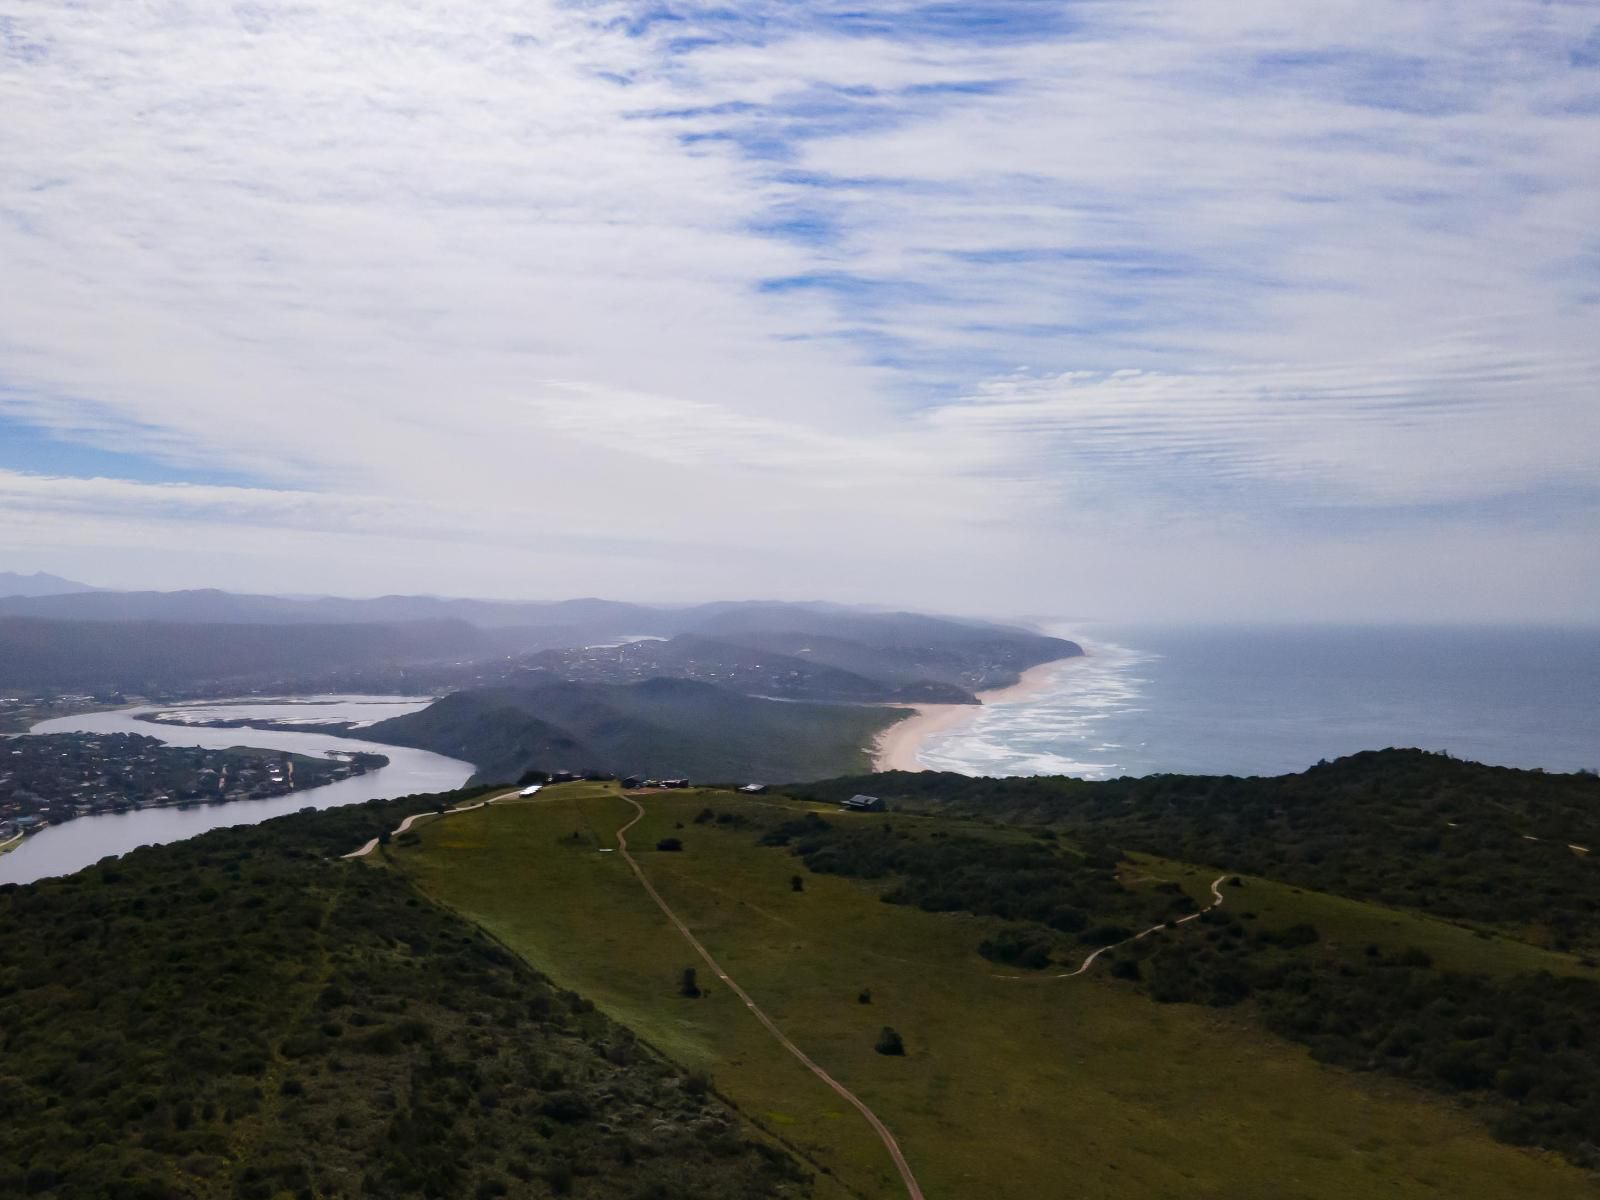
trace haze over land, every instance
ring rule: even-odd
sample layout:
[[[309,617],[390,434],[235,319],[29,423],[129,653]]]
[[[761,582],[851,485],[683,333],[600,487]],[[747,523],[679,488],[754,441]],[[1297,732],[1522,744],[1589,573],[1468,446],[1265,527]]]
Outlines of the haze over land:
[[[388,589],[520,598],[593,593],[645,600],[819,597],[986,613],[1068,611],[1110,616],[1592,619],[1600,569],[1594,213],[1600,210],[1600,41],[1592,5],[1473,0],[1439,9],[1391,0],[1316,5],[1191,3],[771,5],[302,5],[289,9],[79,8],[22,0],[0,35],[0,263],[0,553],[10,563],[112,586],[374,594]]]

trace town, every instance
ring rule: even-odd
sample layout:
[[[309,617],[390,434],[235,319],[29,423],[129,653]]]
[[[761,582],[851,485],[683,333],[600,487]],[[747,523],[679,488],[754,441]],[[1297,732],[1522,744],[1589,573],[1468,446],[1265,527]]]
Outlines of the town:
[[[246,747],[220,749],[169,746],[153,737],[125,733],[26,735],[0,740],[0,844],[45,826],[83,816],[156,806],[223,802],[274,797],[361,775],[388,764],[383,755],[353,752],[326,759]]]

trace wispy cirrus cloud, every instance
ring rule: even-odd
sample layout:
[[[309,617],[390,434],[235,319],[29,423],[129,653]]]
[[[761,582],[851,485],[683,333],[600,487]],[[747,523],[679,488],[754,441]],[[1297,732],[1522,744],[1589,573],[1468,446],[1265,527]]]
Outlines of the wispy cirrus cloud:
[[[294,538],[339,536],[343,564],[366,537],[374,586],[520,592],[519,557],[583,565],[583,590],[631,590],[642,547],[680,548],[668,591],[840,592],[910,602],[1035,607],[1071,582],[1083,606],[1120,604],[1130,538],[1154,560],[1174,523],[1203,523],[1243,602],[1269,604],[1284,512],[1337,563],[1365,544],[1378,559],[1430,538],[1492,546],[1533,532],[1567,548],[1559,587],[1529,575],[1528,611],[1591,614],[1599,472],[1600,79],[1590,5],[1470,0],[1446,12],[1400,3],[1088,3],[484,4],[468,13],[426,0],[215,10],[70,8],[24,0],[0,21],[0,264],[0,467],[13,470],[0,507],[35,532],[13,552],[38,554],[50,534],[82,547],[204,526],[218,547],[278,536],[272,563],[294,562]],[[469,562],[403,549],[452,527],[488,552]],[[982,569],[930,567],[915,531],[934,522],[945,553]],[[1397,585],[1374,609],[1433,611],[1419,588]],[[783,566],[752,586],[739,564],[778,545]],[[129,491],[71,488],[124,463]],[[229,551],[241,585],[282,572]],[[231,485],[211,501],[158,484]],[[44,564],[71,570],[82,548]]]

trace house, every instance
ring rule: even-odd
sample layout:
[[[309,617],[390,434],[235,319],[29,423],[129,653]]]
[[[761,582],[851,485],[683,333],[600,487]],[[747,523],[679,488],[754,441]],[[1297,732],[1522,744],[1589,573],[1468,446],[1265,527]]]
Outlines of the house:
[[[518,794],[521,797],[530,797],[537,794],[541,789],[541,785],[534,784],[522,789]]]
[[[563,783],[577,781],[578,775],[569,770],[560,770],[555,772],[551,776],[551,783]]]
[[[863,794],[858,794],[841,802],[840,808],[845,811],[858,812],[882,812],[887,810],[882,798]]]
[[[671,789],[677,789],[688,788],[691,782],[686,778],[665,778],[660,781],[660,787]]]
[[[626,790],[634,790],[639,788],[643,785],[644,781],[640,776],[625,776],[621,781],[621,786]]]
[[[750,783],[738,788],[739,792],[750,795],[755,795],[764,794],[769,790],[765,784]]]

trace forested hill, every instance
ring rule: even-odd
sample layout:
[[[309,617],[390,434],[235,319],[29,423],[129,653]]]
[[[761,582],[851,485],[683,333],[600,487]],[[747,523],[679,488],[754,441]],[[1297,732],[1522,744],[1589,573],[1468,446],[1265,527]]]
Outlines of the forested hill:
[[[833,800],[861,791],[882,795],[906,807],[1052,826],[1087,833],[1120,846],[1495,927],[1537,944],[1600,951],[1600,777],[1484,766],[1418,750],[1391,749],[1358,754],[1290,775],[1258,778],[1164,775],[1096,782],[1060,777],[993,779],[934,772],[858,776],[797,788],[797,792]]]
[[[708,684],[686,680],[654,679],[631,685],[555,681],[531,687],[477,689],[453,693],[419,712],[381,722],[360,731],[364,739],[424,749],[474,763],[481,781],[514,781],[528,770],[601,770],[617,774],[682,776],[726,782],[820,777],[866,764],[866,748],[876,731],[906,715],[903,709],[796,703],[750,697]]]
[[[398,874],[331,857],[394,825],[407,811],[433,810],[451,796],[310,812],[137,852],[62,879],[0,890],[0,1195],[87,1200],[318,1197],[358,1200],[469,1200],[500,1196],[799,1198],[810,1193],[806,1177],[786,1154],[750,1139],[738,1117],[708,1092],[705,1079],[684,1076],[577,995],[557,989],[459,918],[417,895]]]

